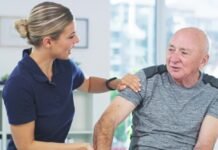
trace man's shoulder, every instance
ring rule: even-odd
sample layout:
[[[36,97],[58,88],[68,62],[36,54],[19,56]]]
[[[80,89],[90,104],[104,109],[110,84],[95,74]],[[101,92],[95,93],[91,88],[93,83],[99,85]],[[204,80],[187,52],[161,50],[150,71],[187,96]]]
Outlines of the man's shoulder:
[[[142,69],[145,74],[147,79],[152,77],[157,74],[161,74],[160,75],[166,72],[167,72],[167,70],[166,65],[155,65],[157,66],[153,66]]]
[[[203,80],[204,84],[209,84],[213,87],[218,89],[218,78],[217,78],[213,76],[208,74],[204,74],[203,77],[202,82]]]

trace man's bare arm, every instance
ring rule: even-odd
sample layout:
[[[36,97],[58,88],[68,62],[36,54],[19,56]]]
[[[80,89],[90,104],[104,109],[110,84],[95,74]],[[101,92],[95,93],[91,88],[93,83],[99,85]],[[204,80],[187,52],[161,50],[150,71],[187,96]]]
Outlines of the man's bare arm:
[[[210,115],[206,116],[204,120],[203,121],[200,131],[198,139],[195,147],[194,150],[211,150],[213,149],[218,136],[218,119],[212,116],[208,116]]]
[[[122,121],[134,110],[135,106],[134,104],[130,102],[119,96],[115,98],[115,99],[106,110],[103,114],[100,119],[95,126],[94,133],[94,142],[93,140],[94,148],[96,150],[111,150],[112,145],[112,141],[115,128],[116,128],[121,121]]]

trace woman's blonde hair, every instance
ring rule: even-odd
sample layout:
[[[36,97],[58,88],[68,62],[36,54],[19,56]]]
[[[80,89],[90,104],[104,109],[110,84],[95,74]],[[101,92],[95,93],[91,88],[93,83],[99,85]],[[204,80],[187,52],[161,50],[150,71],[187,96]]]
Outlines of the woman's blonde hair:
[[[16,21],[15,23],[15,27],[16,29],[19,33],[22,38],[26,38],[28,39],[28,43],[37,47],[41,45],[42,40],[45,36],[49,36],[53,39],[58,39],[58,38],[63,31],[66,26],[74,20],[73,16],[68,8],[60,4],[59,4],[52,2],[44,2],[35,6],[32,10],[28,19],[21,19]]]

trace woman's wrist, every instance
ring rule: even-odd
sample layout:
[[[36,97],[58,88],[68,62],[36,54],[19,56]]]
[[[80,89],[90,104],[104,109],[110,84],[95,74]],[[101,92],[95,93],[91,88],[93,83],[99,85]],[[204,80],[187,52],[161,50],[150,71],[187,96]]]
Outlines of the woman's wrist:
[[[112,87],[111,84],[112,81],[117,80],[117,77],[112,77],[114,78],[111,78],[107,80],[106,80],[105,84],[108,90],[116,90],[116,88]]]

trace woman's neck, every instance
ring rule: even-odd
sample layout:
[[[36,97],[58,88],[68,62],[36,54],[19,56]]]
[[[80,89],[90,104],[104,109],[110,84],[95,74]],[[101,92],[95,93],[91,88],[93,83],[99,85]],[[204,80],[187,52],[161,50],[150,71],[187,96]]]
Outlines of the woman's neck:
[[[46,51],[41,49],[36,49],[32,50],[32,51],[30,55],[30,57],[34,60],[41,70],[45,75],[48,79],[50,82],[52,79],[52,74],[53,76],[52,68],[54,60],[54,59],[49,56],[47,52],[46,54]]]

